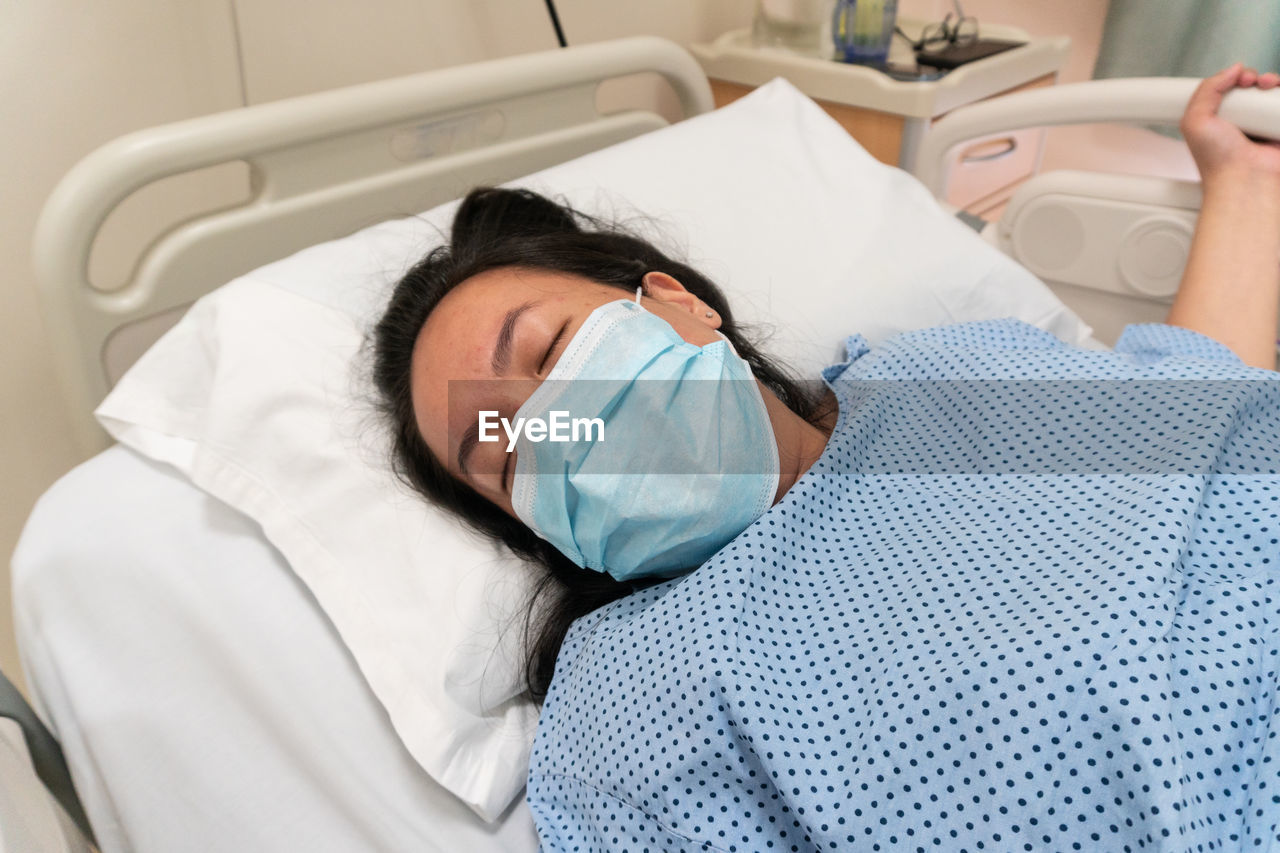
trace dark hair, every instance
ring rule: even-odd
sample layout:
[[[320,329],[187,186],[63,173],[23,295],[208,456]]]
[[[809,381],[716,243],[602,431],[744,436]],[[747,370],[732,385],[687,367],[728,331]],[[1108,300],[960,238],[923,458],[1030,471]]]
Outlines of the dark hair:
[[[456,213],[449,242],[426,255],[397,284],[373,337],[374,378],[381,409],[393,433],[393,465],[398,477],[433,502],[455,513],[471,528],[506,545],[512,552],[546,569],[533,591],[525,614],[526,680],[530,693],[540,701],[549,686],[558,650],[572,621],[632,591],[636,585],[618,582],[603,573],[582,569],[516,519],[452,475],[430,451],[418,430],[411,399],[410,369],[413,349],[425,321],[446,294],[472,277],[489,270],[507,267],[560,272],[634,292],[647,271],[668,273],[720,315],[720,329],[754,373],[786,406],[812,422],[819,419],[818,400],[743,336],[721,291],[695,269],[672,259],[646,241],[530,191],[480,188],[467,195]]]

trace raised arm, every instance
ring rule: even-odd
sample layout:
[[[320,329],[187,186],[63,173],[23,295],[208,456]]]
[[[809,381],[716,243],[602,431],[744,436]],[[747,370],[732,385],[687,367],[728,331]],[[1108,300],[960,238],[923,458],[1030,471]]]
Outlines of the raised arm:
[[[1275,365],[1277,324],[1280,312],[1280,143],[1253,140],[1216,114],[1226,93],[1237,87],[1275,88],[1280,82],[1280,74],[1261,74],[1237,64],[1204,80],[1191,98],[1180,125],[1201,175],[1204,199],[1181,286],[1165,322],[1197,331],[1225,344],[1250,365],[1272,369]]]

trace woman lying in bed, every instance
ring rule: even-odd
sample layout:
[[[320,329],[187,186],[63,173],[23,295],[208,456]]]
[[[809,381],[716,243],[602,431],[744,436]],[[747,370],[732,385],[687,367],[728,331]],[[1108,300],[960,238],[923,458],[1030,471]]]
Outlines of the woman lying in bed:
[[[1036,329],[1007,319],[905,333],[874,349],[851,337],[847,362],[827,369],[819,394],[789,379],[742,336],[721,293],[700,274],[633,237],[606,230],[532,193],[474,192],[457,212],[451,245],[428,256],[400,284],[378,329],[378,384],[396,425],[400,470],[419,490],[548,570],[529,670],[531,688],[546,695],[527,792],[544,842],[552,849],[1026,849],[1213,848],[1280,842],[1279,595],[1274,590],[1280,553],[1280,384],[1272,372],[1280,288],[1280,147],[1250,140],[1215,114],[1233,86],[1276,87],[1280,79],[1236,66],[1204,81],[1181,123],[1204,180],[1204,202],[1184,280],[1166,325],[1130,327],[1112,354],[1077,350]]]

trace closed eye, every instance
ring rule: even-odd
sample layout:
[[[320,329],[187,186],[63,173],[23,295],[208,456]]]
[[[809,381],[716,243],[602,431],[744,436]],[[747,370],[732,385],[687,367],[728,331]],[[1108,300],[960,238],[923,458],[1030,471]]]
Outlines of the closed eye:
[[[567,330],[568,320],[566,320],[552,340],[544,355],[537,371],[539,375],[544,375],[547,369],[548,364],[553,361],[552,356],[556,351],[562,340]]]
[[[512,479],[514,452],[507,452],[502,474],[502,483],[505,493],[510,497],[512,490]]]

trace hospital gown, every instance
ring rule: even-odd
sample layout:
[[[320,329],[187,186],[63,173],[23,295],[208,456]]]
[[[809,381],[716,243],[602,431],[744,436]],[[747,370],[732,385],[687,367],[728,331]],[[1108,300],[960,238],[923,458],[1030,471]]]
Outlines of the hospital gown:
[[[1226,348],[1193,332],[1158,325],[1130,327],[1113,353],[1076,350],[1011,319],[905,333],[874,349],[850,338],[849,362],[824,372],[841,414],[823,456],[777,504],[699,570],[615,602],[575,623],[562,648],[535,742],[527,793],[545,850],[1212,850],[1280,847],[1280,752],[1277,695],[1280,606],[1280,386],[1276,374],[1244,367]]]

